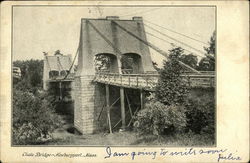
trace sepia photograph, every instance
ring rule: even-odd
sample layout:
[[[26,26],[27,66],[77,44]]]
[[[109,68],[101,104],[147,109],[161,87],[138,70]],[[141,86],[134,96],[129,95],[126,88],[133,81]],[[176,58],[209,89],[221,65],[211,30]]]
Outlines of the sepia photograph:
[[[249,2],[245,1],[142,1],[68,1],[5,1],[0,4],[1,21],[0,36],[0,154],[0,162],[138,162],[249,162],[249,33]]]
[[[12,109],[11,142],[12,146],[122,146],[209,147],[216,146],[216,6],[166,6],[136,6],[122,5],[114,6],[110,5],[102,6],[75,6],[17,5],[12,7]]]

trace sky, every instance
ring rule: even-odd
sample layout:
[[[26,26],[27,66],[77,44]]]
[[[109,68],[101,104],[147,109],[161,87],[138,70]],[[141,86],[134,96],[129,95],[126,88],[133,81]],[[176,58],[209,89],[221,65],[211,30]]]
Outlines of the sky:
[[[203,47],[208,45],[203,43],[207,43],[215,30],[215,7],[175,7],[171,6],[163,7],[94,7],[80,6],[70,7],[66,6],[62,7],[55,6],[51,7],[41,6],[23,6],[19,7],[14,7],[13,14],[13,60],[43,59],[43,52],[48,52],[51,56],[58,49],[64,54],[71,54],[74,58],[78,46],[80,33],[80,26],[81,18],[104,18],[107,16],[118,16],[122,19],[132,19],[133,16],[142,16],[144,21],[146,32],[147,32],[161,38],[161,40],[146,33],[147,39],[147,41],[155,45],[162,50],[167,51],[173,47],[170,43],[184,48],[187,54],[191,52],[195,55],[197,55],[199,59],[204,56],[203,51],[205,54]],[[152,60],[161,65],[163,57],[157,52],[152,49],[150,49]],[[169,36],[188,45],[188,46],[166,37]],[[148,27],[148,26],[152,27],[162,33],[157,32]],[[202,52],[198,52],[192,48],[200,50]],[[183,36],[184,35],[193,38],[191,39]],[[181,34],[173,33],[177,32]],[[199,42],[193,40],[199,40]]]

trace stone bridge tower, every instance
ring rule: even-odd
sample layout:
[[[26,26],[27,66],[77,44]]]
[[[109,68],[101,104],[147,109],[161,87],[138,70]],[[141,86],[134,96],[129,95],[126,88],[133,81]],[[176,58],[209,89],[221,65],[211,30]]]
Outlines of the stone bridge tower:
[[[102,54],[103,55],[111,56],[112,60],[111,71],[117,73],[123,73],[122,69],[123,67],[121,60],[123,56],[128,56],[135,59],[136,63],[134,66],[134,73],[146,73],[154,71],[150,54],[149,47],[131,35],[125,32],[121,27],[121,26],[146,41],[146,37],[142,17],[135,17],[131,20],[120,20],[119,17],[114,16],[110,16],[105,19],[81,19],[81,28],[77,71],[75,77],[75,86],[74,90],[75,94],[75,100],[74,123],[75,126],[82,134],[91,133],[98,129],[97,117],[100,112],[102,104],[106,102],[107,104],[107,98],[105,101],[105,90],[99,84],[93,83],[93,80],[96,72],[94,62],[95,56]],[[121,95],[125,92],[121,86],[120,91]]]

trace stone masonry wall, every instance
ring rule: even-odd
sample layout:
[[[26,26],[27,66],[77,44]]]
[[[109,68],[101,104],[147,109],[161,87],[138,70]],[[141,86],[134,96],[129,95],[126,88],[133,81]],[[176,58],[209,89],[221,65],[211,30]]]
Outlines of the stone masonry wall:
[[[86,76],[76,77],[75,80],[75,86],[74,91],[75,97],[75,101],[74,122],[74,126],[83,134],[89,134],[93,133],[98,130],[99,130],[99,127],[97,119],[99,115],[103,105],[105,101],[105,94],[103,94],[103,89],[98,85],[92,82],[94,76],[92,75],[84,75]]]

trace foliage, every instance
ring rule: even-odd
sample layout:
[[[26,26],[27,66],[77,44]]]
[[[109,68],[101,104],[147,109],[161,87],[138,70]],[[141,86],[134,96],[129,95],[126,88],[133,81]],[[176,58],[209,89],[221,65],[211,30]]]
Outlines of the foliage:
[[[182,66],[179,63],[179,58],[183,53],[183,49],[179,47],[169,50],[169,60],[164,62],[164,67],[159,72],[160,76],[156,90],[155,95],[153,94],[148,98],[148,102],[146,104],[145,109],[141,110],[137,115],[137,120],[135,124],[137,124],[137,129],[141,134],[145,134],[162,135],[164,131],[173,132],[173,130],[179,131],[184,128],[186,124],[185,109],[181,106],[185,101],[186,96],[188,92],[188,90],[180,75],[184,70]]]
[[[209,47],[204,47],[204,49],[208,55],[209,54],[212,55],[214,58],[215,56],[215,52],[216,48],[215,50],[216,43],[215,45],[216,37],[216,33],[214,30],[213,34],[210,39],[209,43]]]
[[[111,61],[109,57],[105,55],[97,55],[95,58],[94,63],[95,61],[95,67],[96,71],[102,70],[105,69],[109,69]]]
[[[175,48],[169,51],[169,60],[164,62],[164,68],[159,71],[160,75],[159,82],[158,80],[158,84],[156,87],[156,98],[162,103],[166,105],[172,105],[172,104],[176,105],[180,105],[184,103],[186,96],[188,92],[188,88],[187,87],[180,76],[183,71],[183,67],[179,64],[178,59],[181,55],[183,51],[183,49],[179,48]]]
[[[22,84],[20,84],[18,85],[24,87],[24,85],[27,89],[36,88],[42,88],[42,84],[43,70],[43,61],[41,60],[36,60],[30,59],[32,60],[22,61],[18,60],[13,62],[13,66],[19,67],[21,70],[21,78]],[[24,84],[23,86],[21,85]]]
[[[179,75],[185,71],[182,65],[178,64],[180,60],[194,68],[197,68],[197,63],[198,59],[191,54],[189,55],[185,55],[182,48],[178,47],[169,51],[169,57],[168,61],[165,61],[163,69],[159,69],[160,77],[156,88],[155,95],[149,96],[146,105],[145,109],[141,110],[137,115],[135,125],[138,131],[143,135],[148,134],[159,135],[163,135],[165,130],[166,131],[173,133],[177,131],[184,131],[184,127],[188,132],[193,132],[197,134],[205,134],[212,135],[214,132],[214,114],[215,110],[214,99],[214,92],[206,90],[196,90],[199,95],[195,96],[190,91],[194,91],[188,88],[183,79],[185,79]]]
[[[193,95],[187,99],[187,101],[185,105],[186,110],[187,122],[187,129],[199,134],[201,133],[214,134],[215,130],[214,126],[215,124],[215,105],[214,100],[215,102],[214,95],[214,90],[206,89],[200,89],[198,90],[194,90],[199,93],[197,95]],[[206,92],[208,93],[203,93]]]
[[[196,56],[192,54],[187,54],[189,55],[184,54],[180,56],[179,60],[186,64],[195,69],[197,68],[198,60],[197,56]]]
[[[60,50],[56,50],[54,54],[55,55],[64,55],[62,54],[61,54]]]
[[[55,105],[52,96],[48,93],[43,91],[42,88],[43,60],[32,60],[20,61],[15,61],[12,66],[20,67],[22,75],[21,80],[13,83],[13,143],[18,145],[25,144],[35,144],[42,143],[47,140],[51,138],[51,134],[52,130],[61,125],[61,119],[55,112]]]
[[[174,58],[179,61],[180,61],[191,67],[195,69],[197,68],[198,60],[197,56],[193,55],[192,53],[188,54],[186,54],[184,53],[184,49],[180,47],[176,47],[170,50],[169,51],[169,57],[171,61]],[[181,65],[179,66],[181,66],[181,70],[184,71],[191,71],[185,67]]]
[[[21,90],[14,88],[13,101],[13,144],[35,144],[41,142],[42,140],[50,138],[50,134],[53,129],[61,125],[60,123],[60,119],[54,112],[54,108],[47,98],[49,98],[46,93],[41,93],[37,92],[36,94],[30,93],[29,91]]]
[[[177,59],[181,57],[181,55],[185,54],[184,53],[184,49],[180,47],[177,47],[170,49],[168,53],[169,57],[170,60]]]
[[[158,66],[158,64],[156,62],[152,61],[152,64],[155,70],[159,71],[160,69]]]
[[[180,131],[185,127],[186,123],[185,111],[184,111],[183,107],[179,106],[171,105],[167,106],[157,101],[150,101],[150,102],[146,104],[145,109],[139,111],[136,118],[136,122],[134,123],[134,127],[135,125],[137,131],[142,135],[149,134],[156,135],[160,135],[164,134],[165,131],[171,131],[171,129],[178,131]]]
[[[206,57],[202,58],[199,63],[198,69],[201,71],[214,71],[215,69],[215,65],[216,49],[216,34],[214,30],[213,34],[210,39],[209,43],[209,47],[204,47],[204,49],[206,52]]]
[[[42,142],[43,139],[50,139],[51,136],[48,133],[46,136],[42,134],[43,133],[30,122],[29,123],[25,123],[23,124],[19,127],[14,127],[13,132],[13,142],[16,146],[17,144],[19,145],[36,144]]]
[[[199,63],[198,70],[203,71],[214,71],[215,69],[215,62],[210,59],[211,58],[205,57],[201,59]]]

